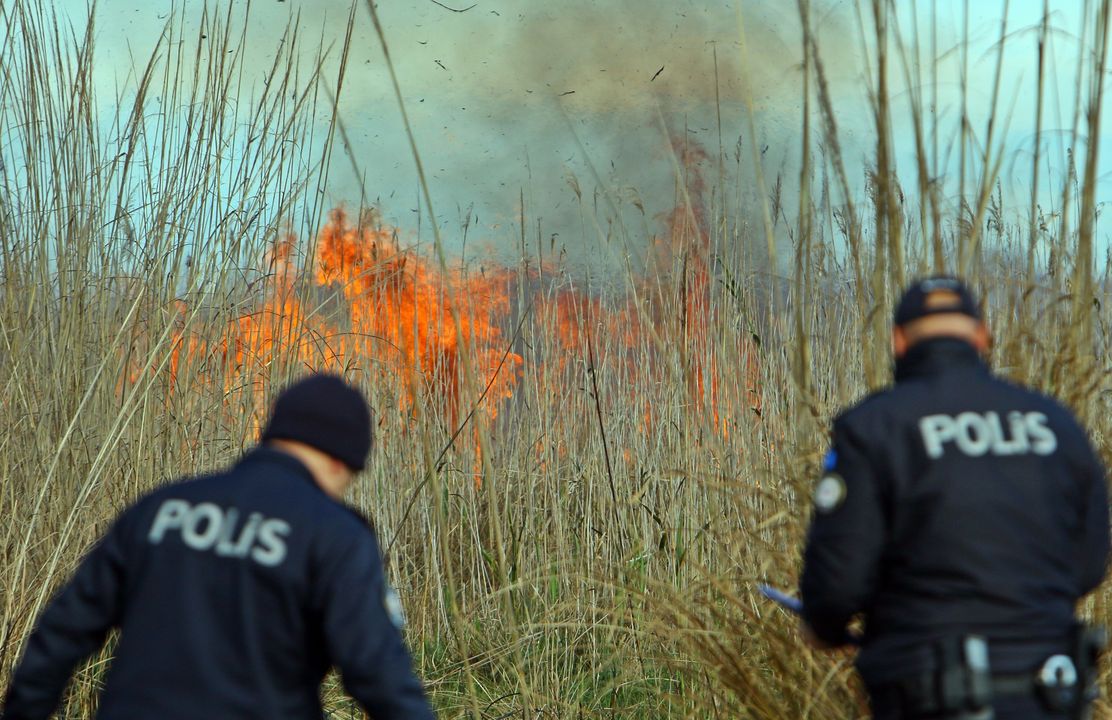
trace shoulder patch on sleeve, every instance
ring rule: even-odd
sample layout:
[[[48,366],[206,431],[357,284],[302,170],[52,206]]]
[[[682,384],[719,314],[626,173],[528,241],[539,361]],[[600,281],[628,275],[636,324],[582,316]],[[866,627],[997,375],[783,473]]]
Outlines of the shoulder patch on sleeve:
[[[829,472],[816,485],[813,498],[815,510],[820,513],[827,514],[837,509],[845,500],[847,493],[845,481],[839,474]]]

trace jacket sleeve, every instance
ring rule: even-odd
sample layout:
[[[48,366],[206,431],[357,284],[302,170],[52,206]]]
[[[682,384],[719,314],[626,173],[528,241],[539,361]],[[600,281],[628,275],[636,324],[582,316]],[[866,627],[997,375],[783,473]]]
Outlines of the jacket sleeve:
[[[413,672],[411,659],[400,632],[400,610],[391,606],[390,590],[385,580],[377,542],[372,531],[359,532],[349,546],[327,551],[329,556],[322,559],[323,569],[317,589],[325,641],[330,661],[340,672],[345,689],[368,713],[373,720],[424,720],[434,718],[420,681]]]
[[[1110,551],[1110,527],[1107,477],[1102,462],[1086,443],[1089,456],[1088,488],[1085,494],[1083,544],[1080,550],[1080,589],[1082,595],[1089,593],[1102,583],[1107,571]]]
[[[834,647],[848,642],[847,626],[854,615],[866,609],[874,593],[886,529],[877,472],[863,445],[842,422],[837,422],[834,429],[832,449],[824,463],[824,474],[815,489],[813,514],[804,552],[804,567],[801,582],[802,616],[818,638]]]
[[[35,720],[48,718],[56,708],[75,666],[101,647],[110,629],[118,624],[122,613],[126,547],[125,528],[127,512],[117,520],[109,531],[80,564],[73,577],[59,592],[41,615],[26,645],[22,659],[13,673],[1,717],[5,720]]]

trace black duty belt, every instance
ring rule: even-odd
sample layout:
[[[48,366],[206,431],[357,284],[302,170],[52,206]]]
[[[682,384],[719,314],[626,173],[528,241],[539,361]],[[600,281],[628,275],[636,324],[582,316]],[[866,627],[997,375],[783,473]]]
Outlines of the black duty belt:
[[[993,675],[991,679],[993,697],[1003,697],[1036,694],[1040,687],[1037,676],[1029,673],[1022,674],[1007,674]]]
[[[915,708],[916,712],[926,715],[943,713],[946,709],[940,700],[937,675],[933,674],[922,674],[897,682],[884,684],[870,689],[870,694],[876,697],[883,697],[888,704],[911,708]],[[1039,687],[1036,674],[1031,673],[1021,674],[995,674],[990,677],[992,698],[1036,695]]]

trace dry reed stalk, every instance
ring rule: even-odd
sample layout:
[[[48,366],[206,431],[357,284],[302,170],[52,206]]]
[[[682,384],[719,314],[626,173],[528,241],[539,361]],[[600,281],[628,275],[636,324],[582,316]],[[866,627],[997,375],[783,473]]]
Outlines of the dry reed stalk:
[[[479,416],[489,385],[467,351],[461,364],[462,413],[413,365],[391,384],[369,358],[346,356],[336,288],[286,280],[286,260],[313,274],[316,255],[311,239],[286,259],[277,249],[290,223],[307,240],[318,230],[331,141],[311,151],[312,114],[323,101],[337,129],[344,63],[330,98],[318,97],[325,60],[298,65],[299,30],[292,25],[254,107],[228,104],[245,72],[232,50],[245,40],[234,16],[205,14],[203,44],[172,20],[117,124],[103,122],[89,78],[94,33],[66,41],[43,2],[0,3],[0,102],[7,142],[0,150],[0,390],[0,513],[29,520],[0,529],[0,671],[5,677],[41,603],[123,504],[174,475],[220,466],[249,444],[269,398],[292,374],[335,365],[362,379],[379,417],[381,449],[352,500],[372,515],[389,548],[391,577],[406,601],[417,664],[443,717],[856,717],[863,706],[845,655],[820,656],[801,649],[790,620],[752,594],[758,579],[790,586],[797,574],[810,482],[824,447],[821,428],[834,411],[887,380],[886,304],[903,276],[921,267],[978,267],[1008,373],[1086,407],[1098,438],[1109,432],[1105,372],[1078,373],[1110,349],[1104,275],[1094,266],[1097,114],[1084,115],[1090,141],[1080,183],[1081,213],[1036,231],[1037,207],[991,236],[968,226],[999,210],[993,192],[1003,146],[972,152],[969,116],[960,118],[960,199],[946,208],[938,176],[939,126],[912,102],[919,209],[908,210],[888,139],[876,146],[871,229],[865,227],[836,123],[835,102],[806,0],[801,0],[805,110],[791,279],[778,280],[775,237],[786,191],[781,177],[768,199],[752,110],[746,124],[752,168],[736,150],[737,173],[757,176],[763,225],[753,239],[745,233],[745,203],[727,204],[725,187],[703,188],[697,147],[669,141],[678,205],[667,233],[607,221],[623,200],[596,175],[600,204],[574,184],[584,227],[636,258],[609,294],[538,255],[536,272],[518,271],[516,330],[499,349],[527,355],[520,379],[496,417]],[[883,138],[894,124],[894,81],[937,85],[937,52],[924,64],[894,37],[891,2],[870,0],[860,24],[869,49],[874,124]],[[1089,20],[1088,103],[1101,100],[1108,2]],[[63,716],[88,717],[108,652],[80,672]],[[328,711],[355,714],[333,677],[324,689]],[[448,298],[457,337],[475,300]],[[1112,620],[1104,590],[1087,606],[1094,617]],[[907,213],[916,215],[929,262],[919,257]],[[1056,237],[1056,255],[1044,258],[1037,246],[1046,235]],[[183,113],[148,114],[153,96]],[[433,267],[450,269],[438,236]],[[712,165],[722,185],[726,172],[720,150]],[[812,120],[823,152],[809,146]],[[1075,197],[1068,176],[1058,197]]]

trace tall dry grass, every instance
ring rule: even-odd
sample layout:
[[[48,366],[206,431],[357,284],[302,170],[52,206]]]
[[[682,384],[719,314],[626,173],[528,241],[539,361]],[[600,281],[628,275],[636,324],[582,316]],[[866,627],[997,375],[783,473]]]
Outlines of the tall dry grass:
[[[245,23],[230,11],[206,14],[200,35],[186,35],[175,17],[116,118],[104,118],[92,78],[95,30],[70,38],[44,4],[20,0],[0,4],[0,106],[2,110],[0,368],[0,512],[11,520],[0,533],[0,672],[10,669],[39,609],[116,512],[137,495],[173,477],[230,462],[253,441],[259,416],[282,383],[313,366],[339,368],[365,388],[376,410],[381,446],[351,500],[374,518],[409,616],[408,640],[443,717],[859,717],[865,712],[847,654],[817,655],[800,646],[791,620],[753,594],[756,581],[793,586],[826,424],[840,408],[887,381],[887,309],[906,276],[930,270],[961,271],[982,291],[998,340],[993,359],[1002,372],[1066,398],[1089,423],[1106,453],[1106,270],[1097,264],[1098,155],[1109,2],[1089,3],[1075,78],[1085,90],[1075,114],[1072,158],[1049,158],[1051,165],[1075,164],[1045,212],[1037,198],[1014,220],[997,193],[1005,150],[998,117],[961,117],[956,172],[939,160],[949,140],[926,111],[940,56],[911,43],[887,0],[859,3],[876,145],[864,198],[852,186],[861,170],[844,151],[809,2],[798,0],[803,33],[801,171],[794,183],[795,218],[781,202],[782,177],[756,208],[743,201],[742,176],[765,177],[754,132],[735,156],[737,186],[702,189],[699,151],[673,139],[678,200],[668,230],[618,223],[610,239],[640,262],[602,291],[569,269],[524,256],[513,291],[515,323],[505,329],[506,349],[526,357],[514,395],[492,418],[482,372],[464,352],[455,407],[413,371],[384,382],[381,367],[333,352],[344,340],[318,328],[343,325],[341,292],[290,280],[290,263],[311,275],[322,210],[317,201],[333,152],[311,120],[320,111],[341,127],[328,93],[318,93],[324,48],[302,55],[299,28],[291,27],[263,84],[253,85],[238,59]],[[108,651],[79,672],[62,716],[89,717]],[[913,115],[916,168],[898,168],[893,127],[906,102]],[[601,186],[604,210],[576,191],[585,225],[606,236],[606,212],[623,209],[618,195]],[[1046,103],[1049,13],[1035,33],[1039,114]],[[336,717],[357,715],[331,678],[325,704]],[[1042,144],[1031,162],[1031,188],[1047,182]],[[457,327],[478,299],[458,297],[447,325]],[[555,333],[546,309],[563,308],[572,335]],[[1086,611],[1112,623],[1103,590]],[[999,45],[1031,41],[1004,26]],[[293,257],[282,242],[291,229],[302,239]],[[347,45],[335,46],[342,74]],[[342,93],[344,75],[326,79]],[[443,253],[427,262],[447,268]]]
[[[127,501],[174,475],[225,461],[243,447],[254,408],[267,397],[251,387],[285,380],[294,369],[283,363],[237,364],[233,353],[210,352],[169,371],[185,331],[218,340],[230,323],[255,310],[266,246],[299,221],[312,228],[321,209],[313,205],[328,148],[314,139],[313,112],[325,104],[317,97],[319,58],[291,26],[277,46],[274,63],[247,103],[248,71],[238,59],[245,40],[230,9],[209,8],[191,33],[180,15],[170,18],[150,58],[119,96],[108,99],[95,83],[95,15],[82,35],[72,36],[47,2],[0,2],[0,101],[3,143],[0,152],[0,213],[3,358],[0,365],[4,529],[0,530],[0,666],[10,668],[35,616],[77,559]],[[88,715],[89,693],[75,692],[65,714]],[[91,688],[99,671],[99,660],[79,676],[78,687]]]

